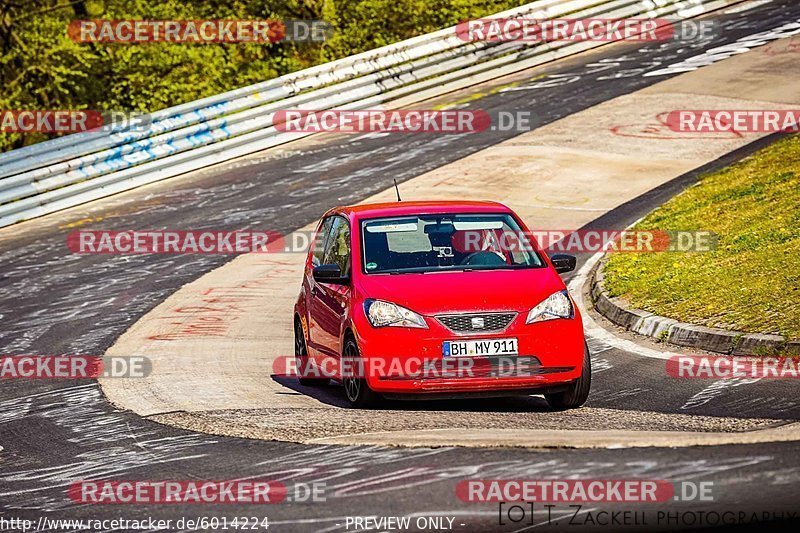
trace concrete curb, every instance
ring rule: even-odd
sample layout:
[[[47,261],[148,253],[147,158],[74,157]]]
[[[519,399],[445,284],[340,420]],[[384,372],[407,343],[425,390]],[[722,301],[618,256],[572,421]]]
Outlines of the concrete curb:
[[[590,273],[590,295],[595,309],[608,320],[632,332],[679,346],[694,348],[712,352],[739,356],[772,354],[780,351],[789,354],[800,354],[800,341],[788,342],[782,335],[756,334],[713,328],[682,322],[639,309],[630,308],[619,298],[609,296],[604,287],[604,275],[603,268],[607,259],[606,255]]]
[[[504,429],[458,431],[453,429],[379,432],[314,439],[308,440],[308,444],[420,447],[435,447],[450,446],[484,448],[585,449],[610,449],[656,447],[680,448],[694,446],[713,446],[743,444],[755,444],[775,442],[796,442],[800,436],[800,424],[788,424],[783,426],[747,432],[729,433],[712,433],[663,431],[630,431],[622,430],[600,431],[562,430],[526,430]]]

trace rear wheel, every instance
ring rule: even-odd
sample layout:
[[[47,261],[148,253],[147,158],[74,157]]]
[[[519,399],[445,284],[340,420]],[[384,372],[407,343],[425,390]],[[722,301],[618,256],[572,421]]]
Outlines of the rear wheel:
[[[545,394],[545,398],[548,403],[553,409],[564,410],[577,408],[583,405],[586,401],[589,395],[591,384],[591,363],[588,345],[585,345],[583,364],[583,370],[579,379],[569,385],[568,389],[561,392],[549,394]]]
[[[357,375],[343,377],[342,382],[344,386],[346,395],[352,407],[357,408],[368,408],[377,404],[379,399],[379,395],[370,389],[366,380],[358,374],[363,373],[359,371],[351,372]],[[343,354],[344,359],[355,359],[360,357],[357,345],[353,338],[348,337],[345,343]],[[360,369],[361,365],[348,365],[353,369]]]
[[[309,366],[309,359],[303,329],[301,324],[298,319],[295,324],[294,338],[295,356],[298,374],[298,380],[301,385],[318,387],[327,385],[329,382],[329,378],[302,377],[309,374],[308,370]]]

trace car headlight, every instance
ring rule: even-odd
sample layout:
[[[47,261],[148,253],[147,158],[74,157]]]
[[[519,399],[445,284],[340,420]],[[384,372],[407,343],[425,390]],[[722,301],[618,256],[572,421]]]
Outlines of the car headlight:
[[[395,326],[399,327],[422,328],[428,329],[427,324],[422,316],[408,309],[392,303],[380,300],[367,300],[364,305],[366,315],[370,322],[374,327]]]
[[[529,313],[526,320],[527,324],[550,320],[560,318],[572,318],[574,315],[574,309],[566,290],[554,293],[534,307]]]

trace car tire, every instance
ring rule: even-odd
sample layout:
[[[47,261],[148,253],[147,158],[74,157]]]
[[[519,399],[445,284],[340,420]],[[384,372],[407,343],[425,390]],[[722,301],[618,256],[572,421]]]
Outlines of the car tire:
[[[308,355],[305,338],[302,326],[299,321],[296,321],[294,335],[295,357],[298,374],[298,380],[301,385],[305,386],[320,387],[329,384],[329,378],[315,378],[301,377],[305,373],[304,369],[308,366]]]
[[[557,393],[545,394],[545,398],[550,407],[557,410],[565,410],[579,408],[585,403],[589,395],[591,384],[591,363],[588,345],[585,345],[582,374],[579,379],[569,385],[568,389]]]
[[[342,376],[342,383],[345,388],[345,395],[353,408],[363,409],[373,407],[378,403],[380,396],[371,389],[366,381],[363,377],[355,376],[346,377]],[[344,348],[342,354],[344,358],[356,358],[360,357],[358,347],[356,342],[352,337],[348,337],[345,342]],[[358,364],[353,366],[358,369]]]

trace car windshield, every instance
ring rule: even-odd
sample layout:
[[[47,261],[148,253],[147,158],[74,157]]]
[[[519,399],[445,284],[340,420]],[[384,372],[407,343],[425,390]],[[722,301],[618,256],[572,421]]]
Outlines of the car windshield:
[[[370,219],[362,222],[363,269],[367,274],[376,273],[430,272],[452,270],[490,270],[541,267],[543,262],[512,216],[508,214],[442,214]]]

